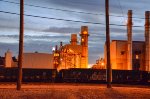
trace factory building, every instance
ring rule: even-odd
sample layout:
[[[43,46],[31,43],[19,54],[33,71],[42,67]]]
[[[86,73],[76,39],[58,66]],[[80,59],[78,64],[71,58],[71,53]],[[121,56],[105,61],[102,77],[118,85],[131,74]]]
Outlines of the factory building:
[[[128,67],[128,60],[129,62],[128,55],[128,41],[122,40],[112,40],[112,42],[110,44],[110,50],[111,48],[110,53],[111,53],[110,58],[112,69],[125,70],[145,70],[145,49],[144,51],[145,47],[145,42],[143,41],[132,41],[132,46],[135,46],[132,49],[132,63],[131,67]],[[105,58],[103,59],[106,59],[106,52],[103,53],[105,53]]]
[[[31,68],[36,69],[34,68],[39,69],[54,69],[53,62],[53,54],[44,53],[40,53],[36,52],[34,53],[24,53],[23,56],[23,68]]]
[[[34,53],[23,53],[23,64],[22,68],[26,68],[39,69],[54,69],[53,62],[53,54],[44,53],[40,53],[36,52]],[[12,53],[9,49],[5,54],[4,61],[4,65],[2,65],[6,68],[18,67],[18,60],[14,57],[12,57]]]
[[[128,15],[127,32],[127,40],[112,40],[112,42],[110,44],[110,57],[111,65],[112,69],[127,70],[135,70],[150,71],[150,12],[148,11],[146,11],[145,16],[145,41],[132,41],[132,12],[133,11],[129,10]],[[106,53],[106,46],[105,44],[104,55],[105,66],[107,66]]]
[[[88,68],[88,35],[89,37],[88,31],[88,27],[86,26],[82,26],[81,29],[81,33],[80,31],[81,35],[80,33],[81,39],[80,44],[78,44],[77,38],[77,34],[72,34],[71,37],[70,44],[62,45],[61,43],[60,46],[59,51],[56,52],[59,52],[59,57],[58,62],[54,62],[58,64],[54,64],[58,66],[55,67],[59,70],[61,69],[76,68]],[[58,56],[57,54],[56,56]]]
[[[77,35],[78,34],[71,34],[71,37],[70,44],[62,45],[62,43],[61,43],[59,48],[55,47],[55,49],[52,54],[46,53],[37,53],[39,52],[31,53],[23,53],[23,64],[22,68],[26,68],[41,69],[56,69],[61,70],[59,69],[77,68],[88,68],[88,35],[89,37],[88,31],[88,27],[86,26],[82,26],[81,29],[80,35],[81,37],[80,44],[78,44]],[[18,67],[18,62],[16,58],[16,60],[12,57],[12,53],[8,50],[5,54],[5,57],[4,62],[5,62],[4,66],[5,68]]]

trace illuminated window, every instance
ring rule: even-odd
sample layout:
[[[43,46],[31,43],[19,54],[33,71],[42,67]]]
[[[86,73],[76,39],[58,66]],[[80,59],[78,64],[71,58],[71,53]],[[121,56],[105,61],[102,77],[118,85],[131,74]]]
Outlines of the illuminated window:
[[[82,42],[84,42],[84,39],[82,37]]]
[[[136,59],[139,59],[139,55],[136,55]]]

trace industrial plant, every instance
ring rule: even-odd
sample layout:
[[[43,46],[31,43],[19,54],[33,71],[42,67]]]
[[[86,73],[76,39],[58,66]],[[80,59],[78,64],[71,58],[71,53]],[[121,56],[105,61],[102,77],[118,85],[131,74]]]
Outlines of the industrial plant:
[[[0,57],[0,81],[5,82],[16,82],[19,77],[18,83],[21,85],[21,80],[24,82],[70,82],[77,83],[75,82],[84,83],[106,83],[108,80],[109,84],[114,83],[119,84],[117,83],[126,84],[130,83],[137,84],[148,84],[150,79],[150,53],[150,31],[149,29],[150,21],[149,17],[150,13],[148,10],[145,15],[146,16],[145,21],[145,41],[132,41],[132,12],[130,9],[128,12],[127,35],[127,40],[113,40],[110,43],[110,61],[111,62],[107,62],[108,56],[108,50],[107,41],[104,45],[104,58],[97,60],[95,66],[94,64],[92,68],[88,68],[88,37],[89,35],[88,30],[88,26],[81,26],[80,37],[80,43],[78,40],[77,34],[71,34],[70,44],[63,44],[63,42],[60,42],[59,47],[57,44],[51,53],[41,53],[37,52],[31,53],[32,52],[27,53],[25,52],[21,54],[18,58],[12,57],[12,53],[9,49],[5,54],[5,57]],[[19,66],[19,62],[22,63],[21,69]],[[110,65],[108,69],[108,63],[110,63],[111,67]],[[20,59],[23,61],[18,60]]]
[[[57,69],[57,70],[73,68],[88,68],[88,35],[89,37],[88,31],[88,27],[86,26],[82,26],[81,29],[80,35],[81,37],[80,44],[78,44],[77,35],[78,34],[71,34],[71,37],[70,44],[67,44],[63,45],[61,41],[59,49],[57,45],[51,54],[47,53],[41,53],[37,52],[33,53],[23,53],[23,68],[27,68],[42,69]],[[17,59],[13,59],[12,57],[12,53],[9,49],[5,54],[5,57],[1,58],[1,67],[10,68],[14,67],[18,67],[18,63]]]
[[[89,37],[88,31],[88,27],[86,26],[82,26],[81,29],[80,35],[81,37],[80,44],[78,44],[77,35],[78,34],[72,34],[71,37],[70,44],[62,45],[62,41],[60,44],[59,50],[56,45],[56,50],[54,52],[54,64],[55,68],[60,69],[58,70],[62,69],[75,68],[88,68],[88,35]]]
[[[79,43],[78,44],[77,34],[71,34],[71,39],[69,44],[64,44],[60,41],[60,46],[56,45],[55,48],[51,54],[47,53],[37,53],[39,52],[31,53],[24,53],[23,56],[24,56],[23,61],[23,68],[29,68],[50,69],[57,69],[57,70],[73,68],[88,68],[88,37],[89,35],[87,26],[81,26],[80,36],[81,38]],[[150,38],[150,12],[148,11],[145,12],[145,41],[132,41],[132,28],[133,24],[132,19],[132,9],[128,11],[127,32],[127,40],[112,40],[110,44],[110,51],[111,55],[110,56],[111,68],[117,70],[133,70],[150,71]],[[5,58],[1,56],[1,66],[3,66],[7,68],[13,67],[17,67],[17,63],[18,64],[16,59],[12,58],[12,53],[8,50],[5,54]],[[106,43],[104,46],[104,58],[102,58],[96,61],[96,65],[95,63],[92,68],[99,69],[106,69],[107,62],[106,47]]]
[[[145,41],[132,41],[132,29],[133,25],[132,18],[132,10],[128,11],[127,34],[127,40],[113,40],[110,43],[109,26],[109,14],[106,6],[106,42],[104,45],[104,58],[97,60],[95,66],[94,64],[92,68],[88,68],[88,37],[89,35],[88,30],[88,26],[81,26],[80,37],[80,41],[78,44],[77,34],[71,34],[71,39],[69,44],[63,44],[63,40],[58,47],[58,45],[55,46],[52,53],[42,53],[36,52],[32,53],[30,52],[28,53],[24,52],[24,45],[23,41],[24,37],[24,19],[23,0],[20,5],[21,9],[20,18],[20,25],[19,48],[19,53],[18,58],[12,57],[12,53],[9,49],[5,54],[5,57],[0,57],[0,81],[5,82],[17,82],[17,90],[20,90],[22,81],[25,82],[71,82],[76,83],[74,82],[85,83],[107,83],[107,88],[111,88],[111,83],[116,83],[127,84],[131,83],[136,84],[148,84],[150,80],[150,27],[150,13],[148,10],[145,14]],[[97,24],[99,23],[94,23]]]
[[[132,24],[133,26],[132,19],[132,12],[130,9],[128,12],[127,35],[127,40],[112,40],[110,44],[110,53],[111,53],[110,57],[111,67],[112,69],[121,70],[137,70],[146,71],[150,71],[150,27],[150,12],[148,11],[145,12],[145,41],[133,41],[132,38]],[[93,65],[93,68],[102,69],[106,68],[107,59],[106,61],[107,56],[106,49],[106,44],[104,47],[104,58],[97,60],[95,65]]]

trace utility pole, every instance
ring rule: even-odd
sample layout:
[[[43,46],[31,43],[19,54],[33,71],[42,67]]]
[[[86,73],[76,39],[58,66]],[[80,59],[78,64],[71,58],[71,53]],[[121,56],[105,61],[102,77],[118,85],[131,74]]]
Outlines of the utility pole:
[[[145,69],[146,71],[150,71],[150,11],[146,11],[145,14],[145,46],[146,44],[145,49]]]
[[[128,43],[128,47],[127,45],[128,48],[127,55],[127,62],[128,70],[132,70],[132,10],[128,10],[128,17],[127,30],[127,37],[128,41],[127,39]]]
[[[19,54],[18,67],[18,77],[17,81],[18,79],[17,84],[17,90],[21,90],[22,76],[22,71],[23,57],[23,44],[24,30],[24,0],[20,0],[20,29],[19,42]]]
[[[111,87],[112,73],[110,61],[110,35],[109,22],[109,0],[105,0],[105,7],[106,21],[106,44],[107,58],[107,65],[106,63],[107,67],[107,73],[106,71],[107,79],[107,88],[111,88]]]

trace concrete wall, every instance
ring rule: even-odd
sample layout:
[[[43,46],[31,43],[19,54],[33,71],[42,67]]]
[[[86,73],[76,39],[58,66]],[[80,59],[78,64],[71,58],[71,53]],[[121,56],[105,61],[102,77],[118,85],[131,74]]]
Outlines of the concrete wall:
[[[127,64],[127,42],[125,41],[118,41],[120,42],[115,42],[117,43],[116,46],[116,61],[117,69],[124,70],[129,70]]]
[[[110,45],[110,55],[111,59],[110,57],[112,69],[125,70],[127,70],[127,42],[125,41],[119,41],[113,40]]]
[[[116,64],[116,42],[114,40],[112,43],[111,41],[110,48],[110,57],[112,69],[117,69]]]

